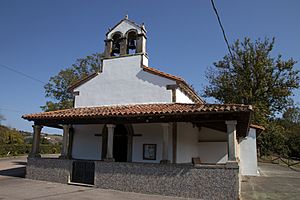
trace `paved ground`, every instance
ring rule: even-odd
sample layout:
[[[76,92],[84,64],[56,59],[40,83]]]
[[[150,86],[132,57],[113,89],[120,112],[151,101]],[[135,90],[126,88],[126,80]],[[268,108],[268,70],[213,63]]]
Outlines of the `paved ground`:
[[[15,200],[36,199],[50,200],[55,199],[59,199],[63,200],[68,199],[80,199],[119,200],[168,200],[172,199],[183,200],[183,198],[178,198],[153,195],[148,195],[100,189],[63,184],[24,179],[26,160],[25,155],[24,157],[5,159],[0,159],[0,200],[7,200],[11,199]],[[252,177],[244,179],[242,183],[242,200],[265,199],[279,199],[300,200],[300,172],[297,172],[285,167],[280,166],[276,164],[260,163],[260,168],[261,176],[257,177]]]
[[[242,199],[248,200],[263,199],[277,199],[300,200],[300,172],[295,171],[287,167],[284,167],[277,164],[265,163],[259,163],[259,170],[261,175],[257,177],[251,177],[247,178],[242,181]]]

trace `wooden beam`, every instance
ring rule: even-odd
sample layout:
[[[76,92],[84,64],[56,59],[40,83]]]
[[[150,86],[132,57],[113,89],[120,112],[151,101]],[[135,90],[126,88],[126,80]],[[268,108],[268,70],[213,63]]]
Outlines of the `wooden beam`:
[[[177,124],[178,123],[174,122],[172,124],[172,159],[173,163],[176,163],[177,161]]]

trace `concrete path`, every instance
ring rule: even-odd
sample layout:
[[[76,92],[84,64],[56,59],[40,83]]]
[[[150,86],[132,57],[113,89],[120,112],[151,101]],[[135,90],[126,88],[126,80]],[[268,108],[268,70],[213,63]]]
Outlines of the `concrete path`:
[[[0,179],[0,200],[27,200],[31,199],[50,200],[54,200],[58,199],[63,200],[84,200],[90,200],[94,199],[101,200],[167,200],[176,199],[180,200],[181,198],[168,197],[155,195],[148,195],[133,193],[116,191],[112,190],[105,190],[97,188],[93,188],[77,186],[55,183],[39,181],[17,178],[13,178],[9,177],[11,178]]]
[[[270,200],[274,199],[279,200],[283,199],[294,200],[300,200],[300,172],[291,169],[287,167],[281,166],[277,164],[265,163],[259,163],[260,176],[256,177],[250,177],[243,179],[242,184],[242,200],[270,199]]]

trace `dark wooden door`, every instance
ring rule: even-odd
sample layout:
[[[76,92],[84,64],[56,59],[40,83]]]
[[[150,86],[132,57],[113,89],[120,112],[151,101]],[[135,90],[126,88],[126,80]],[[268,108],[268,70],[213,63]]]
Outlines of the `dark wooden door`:
[[[72,173],[72,177],[71,181],[76,183],[80,183],[93,185],[94,183],[95,165],[95,163],[91,161],[74,161],[73,164]]]
[[[127,130],[124,125],[117,125],[114,131],[113,151],[113,156],[116,162],[127,162],[128,143],[128,137]]]

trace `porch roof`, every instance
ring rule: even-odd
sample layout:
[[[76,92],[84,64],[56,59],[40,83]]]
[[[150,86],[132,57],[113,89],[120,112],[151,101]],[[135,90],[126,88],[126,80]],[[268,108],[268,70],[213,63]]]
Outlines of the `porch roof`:
[[[250,117],[253,110],[251,105],[231,104],[197,104],[175,103],[162,103],[158,104],[145,104],[123,105],[92,107],[84,107],[37,113],[24,115],[21,117],[29,121],[33,121],[37,124],[52,126],[56,126],[60,124],[86,124],[109,123],[154,123],[163,122],[161,123],[170,122],[191,122],[203,126],[206,124],[208,126],[212,124],[214,128],[218,122],[223,130],[225,125],[224,121],[229,120],[237,120],[238,124],[238,129],[244,135],[249,126]]]

